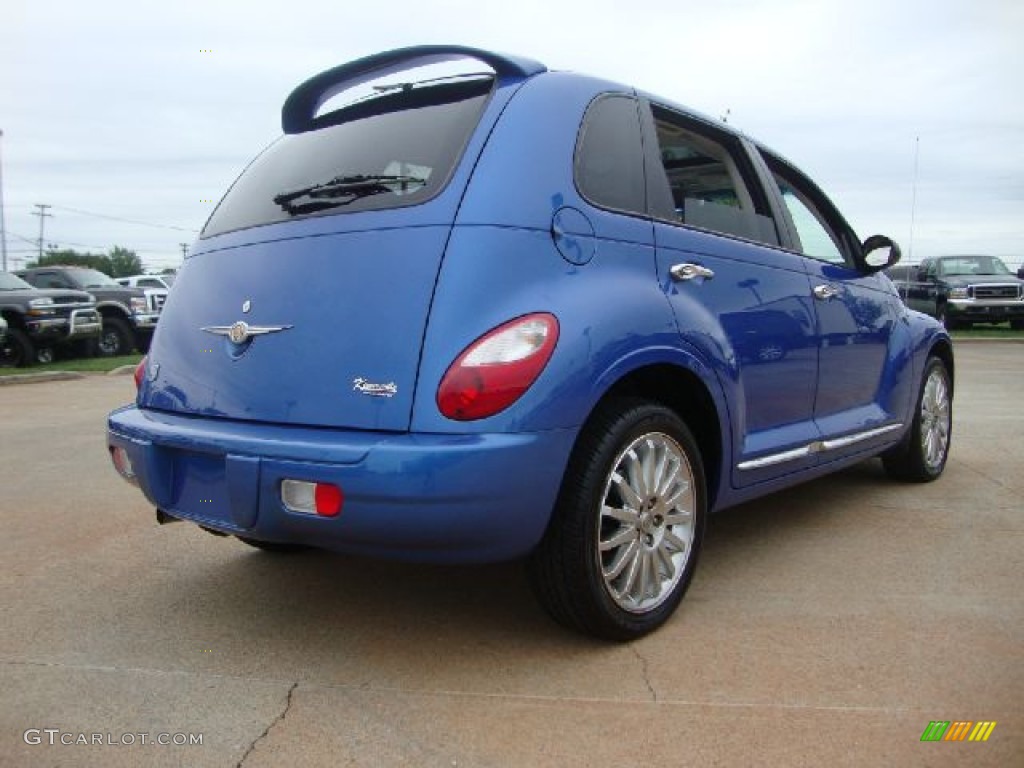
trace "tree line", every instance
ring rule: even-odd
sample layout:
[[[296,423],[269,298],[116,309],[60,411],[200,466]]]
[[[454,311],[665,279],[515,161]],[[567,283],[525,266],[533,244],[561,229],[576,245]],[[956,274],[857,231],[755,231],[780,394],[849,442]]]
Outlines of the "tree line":
[[[86,267],[95,269],[113,278],[132,276],[142,274],[144,270],[142,263],[136,252],[120,246],[113,246],[107,254],[80,252],[70,248],[48,250],[39,258],[28,263],[25,267],[29,268],[53,265]],[[170,273],[174,270],[164,270]]]

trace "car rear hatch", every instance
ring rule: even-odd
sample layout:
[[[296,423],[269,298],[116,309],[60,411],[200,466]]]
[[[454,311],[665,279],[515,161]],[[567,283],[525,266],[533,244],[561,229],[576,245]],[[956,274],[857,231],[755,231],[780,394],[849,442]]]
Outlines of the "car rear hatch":
[[[141,407],[212,417],[283,424],[401,431],[408,430],[421,349],[434,288],[453,221],[473,165],[500,111],[530,72],[526,63],[495,57],[484,59],[496,72],[476,75],[413,81],[406,71],[442,56],[465,55],[466,48],[423,48],[385,54],[328,71],[299,86],[286,103],[282,120],[286,133],[248,166],[216,209],[166,301],[139,396]],[[369,94],[334,111],[318,114],[321,104],[340,89],[369,86]]]

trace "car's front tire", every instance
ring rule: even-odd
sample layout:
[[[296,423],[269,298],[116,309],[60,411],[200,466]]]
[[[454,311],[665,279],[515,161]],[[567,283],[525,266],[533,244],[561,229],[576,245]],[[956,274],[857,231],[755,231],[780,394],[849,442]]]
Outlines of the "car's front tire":
[[[35,363],[35,348],[29,336],[23,331],[17,328],[9,328],[4,339],[0,344],[0,367],[23,367]]]
[[[702,459],[697,444],[683,421],[671,410],[657,403],[625,398],[602,405],[584,427],[569,462],[552,520],[530,563],[531,583],[541,603],[559,623],[584,633],[611,640],[633,640],[661,626],[675,611],[693,576],[702,539],[706,514],[706,492]]]
[[[910,430],[902,443],[881,456],[886,472],[895,479],[917,482],[928,482],[936,479],[942,474],[947,460],[952,432],[952,384],[948,369],[940,358],[931,356],[926,364]]]

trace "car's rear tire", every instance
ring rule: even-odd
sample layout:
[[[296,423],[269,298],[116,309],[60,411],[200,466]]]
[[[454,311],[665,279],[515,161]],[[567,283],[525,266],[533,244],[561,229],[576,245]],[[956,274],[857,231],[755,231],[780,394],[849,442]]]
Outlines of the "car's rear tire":
[[[687,426],[673,411],[655,402],[622,398],[602,405],[584,427],[571,457],[549,527],[530,560],[531,584],[541,604],[560,624],[607,640],[632,640],[657,629],[674,613],[693,576],[703,535],[706,512],[706,492],[701,454]]]
[[[304,545],[278,542],[263,541],[240,536],[236,536],[239,540],[252,547],[267,552],[278,554],[285,554],[302,552],[312,548]]]
[[[115,357],[129,354],[132,350],[132,332],[127,322],[118,317],[104,317],[102,323],[102,331],[97,344],[99,355],[103,357]]]
[[[895,479],[916,482],[929,482],[938,478],[943,472],[948,456],[952,432],[952,384],[947,367],[941,359],[933,356],[928,358],[924,371],[911,427],[903,443],[881,455],[886,472]]]
[[[23,367],[35,363],[35,350],[31,340],[23,331],[17,328],[9,328],[4,339],[0,344],[0,367]]]

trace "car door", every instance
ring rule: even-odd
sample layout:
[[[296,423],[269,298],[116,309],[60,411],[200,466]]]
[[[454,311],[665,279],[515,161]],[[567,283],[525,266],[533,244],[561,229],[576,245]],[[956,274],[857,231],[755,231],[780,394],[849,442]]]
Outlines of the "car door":
[[[792,247],[804,255],[803,264],[810,279],[818,338],[818,377],[814,403],[814,418],[829,449],[821,458],[822,462],[865,447],[861,443],[895,429],[896,420],[905,412],[905,388],[899,387],[904,345],[893,343],[894,335],[901,331],[902,304],[890,281],[880,273],[866,270],[860,257],[861,245],[850,227],[817,186],[795,168],[776,157],[762,152],[788,217]],[[837,446],[830,444],[842,437]]]
[[[816,459],[803,449],[821,437],[813,418],[818,361],[817,327],[808,276],[801,256],[782,248],[766,196],[738,137],[713,125],[657,104],[644,112],[650,207],[654,222],[657,274],[675,315],[682,341],[716,366],[730,409],[733,452],[732,483],[743,487],[812,466]]]

